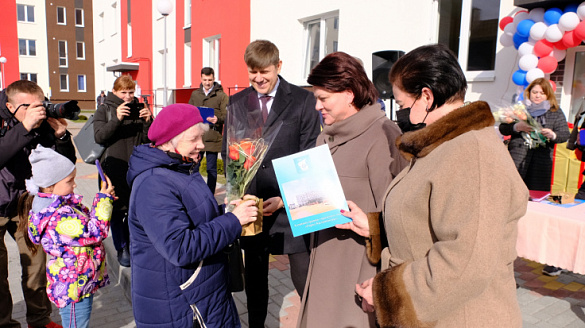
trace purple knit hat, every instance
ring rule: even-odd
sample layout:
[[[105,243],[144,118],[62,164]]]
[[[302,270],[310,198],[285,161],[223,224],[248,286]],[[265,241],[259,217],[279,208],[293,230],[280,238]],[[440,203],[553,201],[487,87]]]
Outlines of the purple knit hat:
[[[156,146],[160,146],[194,125],[203,121],[198,108],[189,104],[179,103],[164,107],[156,117],[151,125],[148,133],[148,137]]]

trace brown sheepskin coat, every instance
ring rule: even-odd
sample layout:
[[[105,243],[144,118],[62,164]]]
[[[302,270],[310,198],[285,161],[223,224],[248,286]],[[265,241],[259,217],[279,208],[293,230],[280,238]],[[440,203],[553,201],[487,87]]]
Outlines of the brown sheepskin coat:
[[[513,264],[516,257],[517,222],[526,212],[528,192],[507,151],[495,132],[493,116],[487,103],[479,101],[455,110],[422,130],[405,133],[399,141],[399,148],[411,161],[410,166],[394,179],[387,192],[384,207],[384,223],[389,245],[389,260],[383,261],[382,266],[391,267],[376,275],[373,284],[374,300],[378,322],[383,327],[521,327],[522,319],[516,296]]]

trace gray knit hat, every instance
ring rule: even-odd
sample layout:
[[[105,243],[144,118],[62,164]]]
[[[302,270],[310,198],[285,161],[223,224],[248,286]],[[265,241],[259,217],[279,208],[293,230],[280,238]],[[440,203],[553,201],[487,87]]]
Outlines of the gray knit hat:
[[[50,148],[46,148],[38,144],[37,148],[33,149],[29,157],[29,160],[32,166],[32,177],[31,179],[34,185],[38,187],[45,188],[51,186],[65,178],[75,169],[75,165],[69,159]],[[33,192],[36,190],[29,190],[29,192]]]

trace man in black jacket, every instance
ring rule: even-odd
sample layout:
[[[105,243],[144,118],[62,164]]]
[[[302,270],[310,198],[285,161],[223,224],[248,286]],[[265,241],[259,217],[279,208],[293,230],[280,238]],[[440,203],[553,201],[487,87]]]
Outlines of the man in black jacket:
[[[320,131],[319,113],[315,109],[315,96],[308,91],[289,83],[279,75],[282,65],[277,47],[268,40],[256,40],[248,45],[244,55],[244,59],[248,68],[248,75],[251,86],[230,97],[228,112],[243,121],[257,117],[263,121],[263,131],[267,131],[281,124],[280,129],[276,136],[247,192],[263,199],[263,232],[255,236],[241,237],[241,245],[245,252],[245,284],[248,312],[248,324],[250,328],[263,327],[267,315],[268,293],[268,276],[269,254],[288,254],[292,281],[298,294],[302,296],[309,266],[308,235],[293,237],[272,164],[272,160],[314,147]],[[222,158],[226,158],[226,133],[222,148]]]
[[[0,93],[0,234],[0,327],[20,327],[19,323],[11,318],[13,305],[8,282],[8,258],[4,237],[7,231],[17,243],[19,248],[22,270],[22,285],[27,311],[27,321],[30,327],[62,327],[51,321],[50,316],[52,309],[46,294],[46,278],[45,253],[41,250],[33,256],[26,246],[24,236],[17,231],[18,220],[17,209],[18,199],[25,190],[25,180],[31,177],[31,167],[28,157],[31,150],[39,144],[54,149],[75,163],[76,159],[75,152],[70,133],[66,130],[67,124],[66,119],[48,118],[42,103],[44,96],[42,89],[34,82],[23,80],[12,83]]]

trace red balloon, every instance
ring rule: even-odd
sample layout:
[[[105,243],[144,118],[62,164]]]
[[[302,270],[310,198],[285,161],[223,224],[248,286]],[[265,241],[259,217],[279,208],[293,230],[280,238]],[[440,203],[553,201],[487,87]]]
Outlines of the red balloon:
[[[547,39],[543,39],[536,42],[533,51],[536,56],[540,57],[544,57],[549,55],[553,49],[553,44],[546,40]]]
[[[555,71],[558,65],[558,63],[556,59],[552,56],[546,56],[546,57],[539,58],[537,67],[541,69],[545,74],[549,74]]]
[[[557,87],[555,82],[551,80],[549,80],[549,82],[553,90],[553,92],[556,92]]]
[[[573,31],[575,35],[578,39],[583,40],[585,39],[585,20],[582,20]]]
[[[507,16],[502,18],[499,24],[499,26],[502,31],[504,30],[505,26],[512,22],[513,22],[513,17],[509,16]]]
[[[580,44],[581,43],[581,39],[577,38],[574,33],[574,31],[567,31],[563,36],[563,38],[561,40],[564,45],[568,48],[571,48],[576,46]]]
[[[558,49],[559,50],[566,50],[568,47],[564,44],[562,39],[557,42],[556,42],[553,44],[554,48]]]

